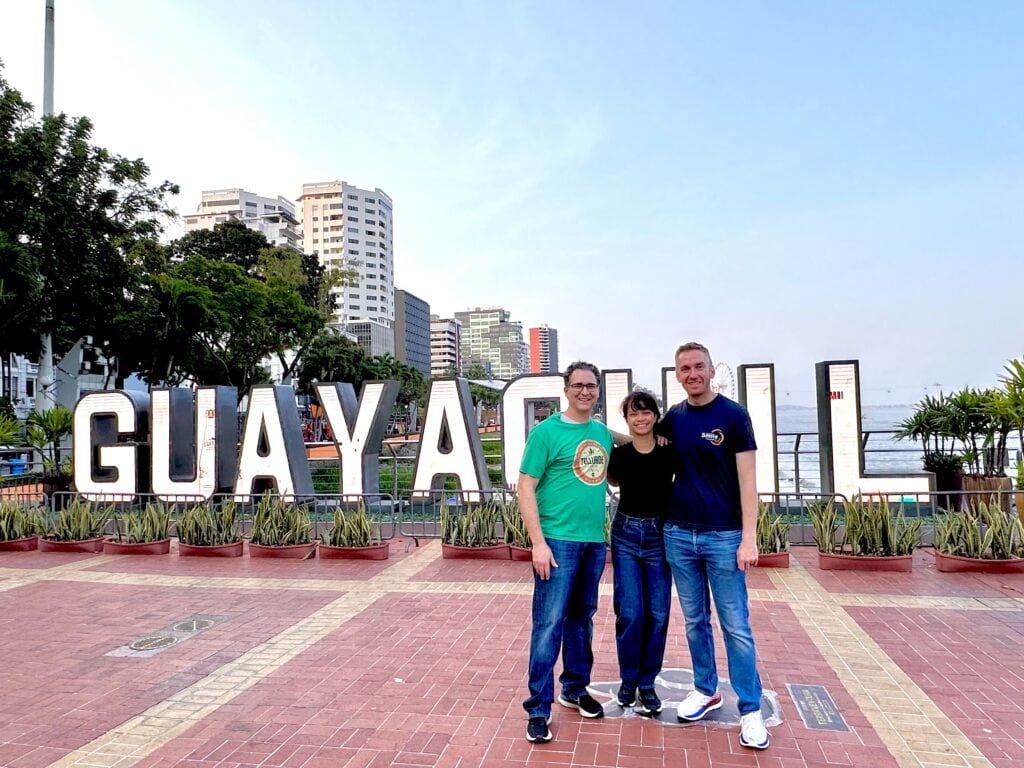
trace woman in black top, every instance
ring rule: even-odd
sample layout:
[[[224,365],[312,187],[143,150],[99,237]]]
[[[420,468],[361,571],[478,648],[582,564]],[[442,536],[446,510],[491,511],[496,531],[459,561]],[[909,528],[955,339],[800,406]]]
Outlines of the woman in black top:
[[[621,678],[618,702],[624,708],[630,706],[639,714],[655,716],[663,706],[655,689],[655,680],[661,669],[665,649],[671,600],[671,574],[666,561],[662,535],[663,517],[670,497],[674,458],[670,448],[657,445],[653,429],[661,416],[654,397],[647,392],[634,392],[625,399],[622,408],[633,442],[613,448],[609,464],[609,482],[619,487],[619,504],[612,522],[611,535],[617,651]]]

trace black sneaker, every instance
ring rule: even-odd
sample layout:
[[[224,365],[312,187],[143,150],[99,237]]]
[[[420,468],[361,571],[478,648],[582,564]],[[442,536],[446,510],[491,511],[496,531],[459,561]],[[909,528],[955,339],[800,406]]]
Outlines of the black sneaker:
[[[621,708],[632,707],[636,700],[636,693],[635,689],[624,686],[621,686],[617,695],[617,702]]]
[[[643,715],[655,715],[661,712],[662,708],[662,703],[654,689],[641,689],[639,693],[639,699],[637,703],[634,707],[634,711],[638,714]]]
[[[552,740],[552,735],[548,727],[550,716],[546,717],[542,716],[535,716],[529,718],[526,737],[528,741],[533,742],[545,743]]]
[[[560,694],[558,701],[560,705],[570,708],[577,709],[583,717],[590,718],[598,718],[603,717],[604,713],[603,706],[587,693],[585,692],[575,697],[564,694]]]

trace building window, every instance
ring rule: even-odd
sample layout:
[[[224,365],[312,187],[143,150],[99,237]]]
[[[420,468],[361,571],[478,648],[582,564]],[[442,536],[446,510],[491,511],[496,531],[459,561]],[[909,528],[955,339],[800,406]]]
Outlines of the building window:
[[[348,241],[351,244],[359,244],[359,242],[358,238],[349,238]]]
[[[359,255],[359,251],[356,249],[349,249],[348,253],[351,255]]]
[[[347,221],[355,223],[358,223],[359,221],[358,217],[354,216],[347,216]]]
[[[348,207],[347,205],[347,210],[354,211],[358,212],[358,207],[356,206],[349,205]],[[341,207],[340,204],[339,207]]]
[[[358,200],[358,195],[356,194],[349,194],[348,193],[347,198],[353,200]]]
[[[366,198],[365,202],[368,204],[375,204],[376,202],[377,201],[373,198]]]
[[[342,209],[344,207],[342,203],[337,203],[335,204],[331,204],[327,207],[332,210]]]

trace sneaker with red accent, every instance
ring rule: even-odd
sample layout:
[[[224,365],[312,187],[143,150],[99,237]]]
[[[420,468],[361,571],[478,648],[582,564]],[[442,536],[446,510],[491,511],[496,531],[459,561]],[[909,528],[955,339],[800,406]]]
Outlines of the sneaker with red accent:
[[[680,721],[691,722],[701,720],[710,712],[721,707],[723,703],[722,695],[717,691],[711,697],[696,690],[689,693],[686,697],[677,707],[677,716]]]

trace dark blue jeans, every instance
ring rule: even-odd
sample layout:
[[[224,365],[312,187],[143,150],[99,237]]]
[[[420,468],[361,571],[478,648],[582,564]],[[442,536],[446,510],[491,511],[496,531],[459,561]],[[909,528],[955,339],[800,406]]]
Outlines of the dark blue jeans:
[[[593,627],[592,618],[597,609],[599,584],[606,560],[605,543],[576,542],[546,539],[558,567],[551,569],[551,578],[545,582],[534,574],[533,616],[528,674],[530,696],[522,704],[530,717],[550,715],[554,694],[553,670],[561,649],[563,670],[559,678],[563,693],[572,698],[584,693],[589,684],[593,661],[592,643]]]
[[[665,555],[661,521],[654,519],[635,518],[617,514],[613,520],[611,531],[612,560],[614,584],[614,609],[616,617],[616,643],[622,686],[628,690],[653,689],[664,658],[671,602],[671,574]]]
[[[760,711],[762,684],[757,670],[754,640],[750,625],[745,572],[738,569],[736,554],[741,538],[741,531],[697,531],[668,524],[664,530],[665,551],[672,571],[686,623],[687,640],[693,665],[695,689],[706,695],[713,695],[719,689],[711,622],[711,597],[713,597],[724,638],[731,684],[738,697],[740,715]]]

